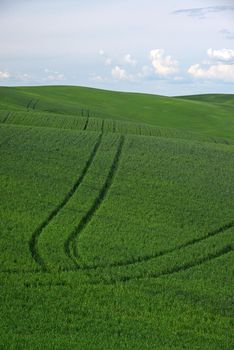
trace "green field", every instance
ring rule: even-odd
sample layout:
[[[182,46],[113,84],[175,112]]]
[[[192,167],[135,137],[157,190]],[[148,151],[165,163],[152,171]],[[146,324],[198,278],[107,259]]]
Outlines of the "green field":
[[[122,93],[78,87],[52,87],[0,88],[0,153],[1,157],[0,178],[0,284],[1,288],[0,349],[101,349],[234,349],[233,329],[234,203],[234,95],[202,95],[171,98],[144,94]]]

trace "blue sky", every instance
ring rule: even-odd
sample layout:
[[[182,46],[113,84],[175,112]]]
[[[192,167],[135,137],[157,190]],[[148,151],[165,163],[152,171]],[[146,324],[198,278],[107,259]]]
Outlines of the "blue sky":
[[[0,85],[14,86],[19,85],[32,85],[63,84],[88,86],[114,90],[143,92],[166,95],[177,95],[213,92],[234,93],[234,0],[201,0],[166,0],[162,1],[147,0],[39,0],[0,0]]]

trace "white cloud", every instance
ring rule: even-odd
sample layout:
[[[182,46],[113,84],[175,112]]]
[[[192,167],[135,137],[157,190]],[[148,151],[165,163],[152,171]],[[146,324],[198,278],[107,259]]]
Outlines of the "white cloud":
[[[172,75],[178,72],[178,62],[168,55],[165,55],[165,51],[162,49],[155,49],[150,51],[150,56],[151,62],[154,68],[155,73],[158,75],[166,77],[167,76]]]
[[[6,71],[0,71],[0,80],[2,80],[7,79],[11,77],[10,73]]]
[[[228,49],[224,49],[216,50],[211,48],[207,50],[207,55],[214,60],[210,62],[203,61],[203,64],[194,64],[190,66],[187,72],[194,77],[199,79],[214,80],[226,82],[234,82],[234,50]]]
[[[122,68],[118,66],[116,66],[112,69],[111,73],[114,78],[120,80],[130,80],[130,75],[129,77],[125,70],[125,69]]]
[[[105,54],[104,50],[100,49],[99,51],[99,55],[104,56]]]
[[[126,54],[124,57],[124,61],[126,64],[133,65],[133,66],[136,65],[137,61],[133,58],[132,57],[130,54]]]
[[[212,58],[225,61],[229,61],[234,60],[234,50],[230,49],[223,49],[217,50],[210,48],[207,51],[208,56],[211,58]]]
[[[195,64],[191,66],[188,70],[188,73],[192,75],[193,77],[202,79],[215,80],[219,80],[229,82],[234,82],[234,65],[225,64],[221,63],[216,63],[218,64],[211,65],[207,67],[203,67],[199,64]]]

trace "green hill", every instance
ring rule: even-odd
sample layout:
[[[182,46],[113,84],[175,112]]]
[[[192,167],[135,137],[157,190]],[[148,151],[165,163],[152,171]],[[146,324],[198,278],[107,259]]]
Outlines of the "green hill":
[[[205,102],[215,104],[231,105],[232,107],[234,104],[234,95],[232,94],[206,94],[204,95],[195,95],[179,97],[179,99],[183,98],[183,99],[196,101],[201,102]]]
[[[141,94],[121,93],[77,87],[33,87],[29,88],[0,88],[0,153],[1,157],[0,178],[0,245],[1,319],[0,343],[3,349],[217,349],[232,349],[234,344],[231,330],[233,323],[233,298],[234,168],[234,108],[232,95],[208,95],[174,98]]]
[[[5,110],[30,110],[72,115],[88,115],[100,118],[148,124],[148,125],[169,128],[178,128],[190,132],[194,132],[211,136],[220,137],[233,138],[234,132],[234,122],[233,118],[234,108],[233,102],[228,104],[228,106],[218,103],[213,103],[215,96],[211,95],[208,103],[204,104],[204,100],[208,97],[200,96],[195,100],[191,98],[187,99],[174,98],[143,94],[114,92],[87,88],[56,86],[46,86],[48,87],[4,88],[0,88],[0,109]],[[227,101],[234,100],[233,95],[222,95],[216,99],[219,101],[225,99],[225,96]]]

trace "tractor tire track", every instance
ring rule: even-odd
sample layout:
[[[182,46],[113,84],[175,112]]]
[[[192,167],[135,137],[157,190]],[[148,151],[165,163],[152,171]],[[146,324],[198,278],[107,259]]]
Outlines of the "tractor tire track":
[[[234,246],[230,244],[229,244],[215,253],[208,254],[206,257],[200,258],[190,262],[175,266],[166,270],[162,272],[136,276],[135,277],[131,277],[129,276],[123,277],[113,282],[127,282],[133,280],[139,280],[147,278],[159,278],[163,276],[173,275],[174,274],[179,272],[183,272],[190,269],[201,265],[223,256],[233,251],[234,250]]]
[[[101,132],[103,135],[104,129],[104,120],[102,120],[101,128]]]
[[[105,182],[93,204],[86,214],[84,215],[79,224],[71,233],[64,245],[64,251],[67,257],[71,259],[77,268],[81,268],[77,261],[78,257],[79,257],[77,245],[77,240],[81,233],[92,219],[94,215],[100,207],[106,196],[113,182],[116,172],[118,168],[120,158],[125,139],[124,136],[121,136],[117,150],[111,166]]]
[[[2,121],[1,120],[1,124],[2,122],[3,124],[7,122],[8,118],[12,115],[12,112],[8,112],[7,114],[6,112],[6,115]]]
[[[34,111],[39,102],[39,99],[37,99],[32,106],[32,108]]]
[[[26,108],[27,108],[28,111],[31,106],[32,101],[33,102],[32,98],[30,101],[29,99],[29,103],[28,101]]]
[[[105,278],[95,282],[91,282],[90,284],[96,284],[98,285],[103,284],[112,285],[118,282],[127,282],[132,281],[143,280],[149,278],[159,278],[165,276],[170,275],[188,270],[197,266],[199,266],[216,259],[225,255],[233,251],[234,251],[233,245],[227,245],[215,253],[206,255],[206,257],[198,259],[192,262],[187,263],[173,267],[161,272],[157,273],[146,274],[137,276],[126,276],[119,278],[115,280],[113,279],[108,282]],[[37,273],[42,273],[42,270],[27,270],[9,269],[1,270],[0,273],[18,274]],[[77,269],[65,269],[61,272],[77,272]],[[85,268],[81,268],[82,271],[86,270]],[[48,270],[44,272],[49,272]]]
[[[112,132],[115,133],[116,131],[116,123],[117,122],[113,121],[113,128]]]
[[[74,194],[82,182],[87,172],[91,165],[96,154],[101,143],[102,138],[102,134],[101,133],[92,151],[80,176],[76,181],[73,186],[70,190],[65,196],[61,203],[54,208],[48,216],[36,229],[33,233],[29,242],[29,249],[31,253],[31,255],[34,261],[45,271],[47,270],[46,265],[38,250],[38,239],[42,232],[49,224],[62,208],[64,207]]]
[[[147,262],[151,260],[155,259],[159,257],[166,256],[167,254],[175,252],[182,249],[196,244],[206,240],[217,235],[221,234],[231,228],[234,227],[234,221],[231,221],[231,222],[219,228],[209,232],[208,234],[202,237],[193,239],[187,242],[170,249],[164,250],[155,254],[150,255],[136,258],[128,261],[122,262],[117,262],[112,264],[106,265],[89,265],[85,266],[85,269],[89,270],[93,270],[99,268],[104,268],[121,267],[125,267],[133,265],[138,265],[136,264]]]
[[[85,131],[87,128],[89,121],[89,117],[87,117],[83,130]]]

